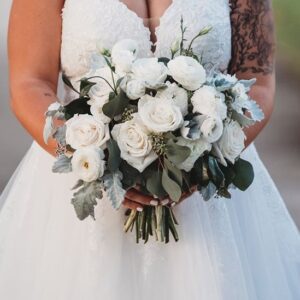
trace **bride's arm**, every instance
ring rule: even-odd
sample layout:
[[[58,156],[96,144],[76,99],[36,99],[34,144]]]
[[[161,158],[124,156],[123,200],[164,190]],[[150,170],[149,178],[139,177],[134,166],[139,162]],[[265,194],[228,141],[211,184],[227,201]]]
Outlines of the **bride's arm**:
[[[230,64],[229,72],[232,74],[236,73],[239,78],[244,79],[256,78],[257,82],[250,92],[251,97],[257,101],[262,108],[265,114],[265,119],[256,125],[246,130],[247,140],[247,146],[253,141],[269,120],[273,109],[275,88],[274,57],[274,29],[273,18],[270,0],[231,0],[232,46],[232,60]]]
[[[12,7],[9,26],[8,44],[10,76],[11,104],[12,109],[22,124],[37,142],[50,153],[54,154],[55,150],[55,145],[54,141],[50,142],[48,146],[43,143],[43,136],[44,114],[49,104],[57,100],[56,95],[58,77],[60,65],[61,21],[61,10],[65,0],[14,0]]]

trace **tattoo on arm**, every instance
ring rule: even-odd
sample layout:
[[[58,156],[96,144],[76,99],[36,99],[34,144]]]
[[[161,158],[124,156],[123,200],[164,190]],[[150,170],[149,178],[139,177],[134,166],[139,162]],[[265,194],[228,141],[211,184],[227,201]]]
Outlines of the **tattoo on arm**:
[[[232,59],[229,68],[230,73],[245,72],[259,73],[266,75],[273,72],[275,43],[274,42],[274,28],[272,10],[270,0],[230,0],[231,4],[232,43]]]

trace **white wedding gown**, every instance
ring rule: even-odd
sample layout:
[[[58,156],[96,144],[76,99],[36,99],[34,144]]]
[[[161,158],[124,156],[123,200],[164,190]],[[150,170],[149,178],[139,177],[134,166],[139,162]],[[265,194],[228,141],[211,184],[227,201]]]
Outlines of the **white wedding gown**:
[[[124,211],[114,211],[106,200],[101,200],[96,210],[96,221],[89,219],[82,222],[77,219],[70,203],[71,195],[70,187],[76,182],[72,175],[51,174],[51,167],[54,159],[34,142],[2,194],[0,202],[3,206],[0,215],[0,299],[8,300],[170,300],[300,300],[300,241],[298,231],[269,175],[259,158],[253,145],[244,152],[243,157],[253,163],[256,175],[254,183],[246,192],[234,191],[232,200],[215,199],[205,203],[197,193],[174,209],[179,221],[180,242],[164,244],[153,242],[136,244],[134,234],[124,234],[122,230],[124,219]],[[75,80],[86,73],[91,54],[95,50],[96,40],[108,49],[121,38],[133,38],[139,42],[141,56],[151,56],[150,33],[138,16],[118,0],[67,0],[63,12],[62,55],[62,69]],[[179,23],[181,14],[188,28],[187,38],[193,37],[201,28],[211,25],[214,31],[200,40],[194,49],[203,57],[207,70],[217,68],[225,70],[230,59],[231,47],[231,33],[228,0],[174,0],[164,14],[156,31],[157,41],[155,56],[169,56],[170,44],[179,32]]]

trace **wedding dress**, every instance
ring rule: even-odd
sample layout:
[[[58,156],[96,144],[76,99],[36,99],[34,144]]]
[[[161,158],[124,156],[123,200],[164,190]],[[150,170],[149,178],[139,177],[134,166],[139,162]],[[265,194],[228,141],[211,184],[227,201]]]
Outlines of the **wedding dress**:
[[[96,210],[96,221],[89,219],[82,222],[77,219],[70,201],[72,194],[70,190],[75,181],[72,175],[58,175],[50,172],[54,159],[34,142],[1,196],[0,202],[3,206],[0,215],[0,298],[4,300],[148,300],[152,299],[167,300],[300,300],[300,241],[298,231],[269,175],[252,145],[243,153],[243,157],[252,162],[256,175],[254,183],[246,192],[234,191],[232,200],[215,199],[205,203],[197,193],[174,209],[179,221],[180,242],[163,244],[152,241],[147,244],[136,244],[134,234],[124,234],[122,230],[124,219],[123,209],[115,212],[105,199],[100,201]],[[141,19],[124,4],[117,0],[67,0],[64,7],[61,57],[63,69],[74,81],[85,74],[97,41],[105,48],[111,48],[114,43],[123,38],[133,38],[139,42],[139,56],[152,56],[150,32]],[[161,18],[156,31],[157,40],[155,56],[169,56],[170,43],[178,36],[181,15],[188,29],[187,40],[204,27],[212,25],[213,31],[196,43],[194,49],[201,56],[208,71],[214,68],[225,70],[230,59],[231,47],[231,33],[228,0],[174,0]],[[65,96],[66,101],[72,96],[68,91]]]

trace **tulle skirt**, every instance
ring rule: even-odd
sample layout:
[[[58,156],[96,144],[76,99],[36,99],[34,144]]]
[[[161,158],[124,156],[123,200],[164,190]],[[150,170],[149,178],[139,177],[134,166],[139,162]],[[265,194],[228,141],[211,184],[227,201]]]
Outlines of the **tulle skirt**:
[[[70,189],[75,181],[72,174],[64,175],[51,174],[51,167],[54,159],[42,149],[34,142],[1,196],[0,229],[0,297],[4,300],[154,300],[289,300],[300,300],[300,244],[299,233],[271,179],[260,160],[252,144],[244,153],[244,158],[253,162],[256,174],[255,181],[248,191],[243,193],[235,189],[232,200],[216,199],[206,202],[196,193],[177,207],[175,211],[179,222],[180,241],[176,243],[172,241],[168,245],[154,242],[136,244],[134,234],[124,234],[122,230],[124,219],[124,210],[114,211],[105,199],[100,201],[96,210],[96,221],[90,219],[83,221],[78,220],[70,203],[72,193]]]

